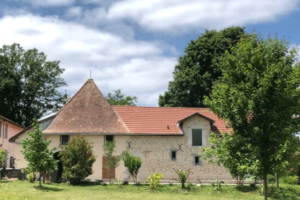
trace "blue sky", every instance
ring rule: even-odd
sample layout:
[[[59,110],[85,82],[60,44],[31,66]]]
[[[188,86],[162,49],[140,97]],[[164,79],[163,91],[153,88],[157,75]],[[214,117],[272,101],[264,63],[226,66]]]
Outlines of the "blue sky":
[[[190,41],[196,39],[207,29],[215,29],[220,30],[229,26],[243,26],[250,33],[254,30],[266,37],[269,33],[273,36],[277,33],[280,39],[284,37],[294,46],[300,45],[300,0],[179,0],[32,0],[1,0],[0,5],[0,28],[1,32],[0,45],[8,45],[14,43],[18,43],[26,49],[35,48],[43,52],[48,56],[48,60],[60,60],[60,66],[65,69],[63,76],[69,86],[61,89],[61,91],[67,90],[69,95],[73,95],[89,77],[92,69],[92,77],[104,95],[120,88],[126,95],[133,95],[138,97],[138,105],[145,106],[157,106],[158,95],[163,93],[167,89],[168,83],[172,78],[172,72],[179,56],[183,54],[185,48]]]

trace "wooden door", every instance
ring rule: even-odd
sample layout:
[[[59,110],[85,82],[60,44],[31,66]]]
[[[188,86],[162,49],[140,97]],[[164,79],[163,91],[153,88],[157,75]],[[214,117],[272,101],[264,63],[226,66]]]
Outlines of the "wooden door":
[[[104,167],[107,163],[107,159],[104,157],[102,157],[102,166],[103,164],[102,171],[102,179],[109,179],[109,169],[104,168]],[[116,178],[115,177],[115,169],[116,168],[112,169],[111,176],[112,179]]]

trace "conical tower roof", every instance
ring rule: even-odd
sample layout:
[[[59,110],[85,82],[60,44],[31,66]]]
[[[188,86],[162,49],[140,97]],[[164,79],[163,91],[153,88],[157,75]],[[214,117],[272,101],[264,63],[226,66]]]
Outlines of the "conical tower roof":
[[[89,79],[73,97],[60,109],[55,118],[46,130],[43,131],[44,134],[53,134],[55,133],[60,134],[69,133],[67,134],[78,133],[93,133],[91,134],[100,133],[98,134],[112,133],[110,134],[117,133],[121,134],[124,133],[130,133],[127,127],[114,110],[113,108],[107,101],[101,92],[92,79]]]

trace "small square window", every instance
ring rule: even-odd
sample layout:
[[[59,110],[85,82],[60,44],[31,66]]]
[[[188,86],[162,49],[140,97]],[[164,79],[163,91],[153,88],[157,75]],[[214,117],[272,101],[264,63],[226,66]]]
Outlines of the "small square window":
[[[194,156],[194,164],[197,165],[201,165],[201,163],[200,156]]]
[[[62,135],[61,138],[61,145],[66,145],[69,141],[69,135]]]
[[[105,138],[105,142],[110,141],[108,142],[113,142],[113,135],[106,135]]]
[[[171,154],[171,158],[172,160],[176,160],[176,156],[177,152],[176,151],[172,151]]]

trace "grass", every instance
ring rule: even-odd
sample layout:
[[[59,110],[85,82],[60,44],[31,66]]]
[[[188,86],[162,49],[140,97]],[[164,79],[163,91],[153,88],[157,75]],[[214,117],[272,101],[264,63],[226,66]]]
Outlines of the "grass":
[[[40,200],[38,199],[47,200],[69,200],[102,199],[100,200],[129,199],[131,200],[136,199],[151,200],[155,199],[174,200],[192,200],[196,199],[207,200],[217,200],[248,199],[250,200],[263,199],[260,186],[253,188],[249,186],[222,186],[222,193],[215,192],[211,186],[193,186],[186,190],[181,190],[179,185],[175,185],[171,186],[167,185],[161,185],[156,191],[152,191],[148,185],[134,186],[136,185],[127,185],[123,186],[111,185],[104,186],[100,185],[91,185],[71,186],[64,184],[46,183],[40,188],[38,187],[38,183],[30,183],[26,181],[2,182],[0,180],[0,200],[11,200],[15,199],[32,200]],[[275,188],[271,189],[270,199],[300,200],[300,185],[289,185],[281,184],[280,188]]]

